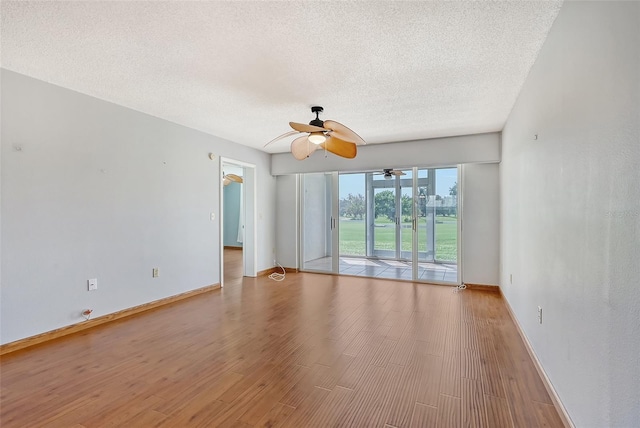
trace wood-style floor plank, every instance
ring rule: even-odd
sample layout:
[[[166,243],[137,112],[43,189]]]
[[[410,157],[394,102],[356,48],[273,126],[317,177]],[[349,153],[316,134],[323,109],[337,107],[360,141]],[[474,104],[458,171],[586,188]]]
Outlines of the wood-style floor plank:
[[[438,410],[437,407],[429,406],[418,403],[415,403],[414,409],[410,426],[412,428],[435,427],[437,423]]]
[[[315,415],[317,410],[321,404],[329,395],[331,391],[321,388],[313,387],[303,401],[296,408],[290,416],[290,417],[286,419],[282,425],[284,427],[298,428],[301,427],[308,426]]]
[[[297,409],[306,398],[317,388],[316,386],[325,375],[330,372],[330,367],[319,365],[314,365],[306,374],[306,375],[297,382],[280,400],[281,403]]]
[[[437,424],[438,427],[449,428],[457,428],[462,426],[462,413],[461,398],[441,394],[438,401]]]
[[[418,394],[424,366],[418,359],[411,358],[411,363],[405,366],[395,390],[390,392],[392,399],[390,407],[389,415],[386,420],[386,424],[397,427],[404,427],[410,425],[414,406],[418,398]]]
[[[3,356],[0,361],[0,425],[4,427],[69,427],[86,428],[116,426],[147,427],[277,427],[336,426],[437,427],[441,426],[508,427],[532,426],[561,427],[562,423],[499,294],[475,290],[455,292],[449,287],[374,279],[308,274],[287,274],[285,281],[240,277],[242,251],[224,251],[230,264],[225,269],[225,288]]]
[[[332,422],[336,420],[344,411],[353,397],[354,391],[339,386],[334,388],[320,405],[318,406],[313,415],[308,426],[319,427],[331,426]]]
[[[487,417],[487,423],[489,427],[513,427],[514,425],[510,413],[508,401],[506,398],[501,398],[488,395],[484,395],[484,400]],[[563,426],[561,424],[555,426]]]
[[[534,406],[539,427],[551,427],[562,426],[562,422],[554,406],[549,404],[536,402],[534,401]]]
[[[490,427],[487,423],[486,411],[484,401],[481,382],[477,380],[463,378],[462,381],[462,402],[463,426],[479,428],[484,427]]]
[[[443,389],[443,378],[446,374],[443,370],[443,358],[438,356],[430,355],[426,355],[421,358],[423,367],[421,371],[421,376],[419,382],[419,389],[416,401],[422,404],[434,406],[437,406],[440,393]]]
[[[256,425],[258,427],[271,428],[281,426],[284,421],[295,411],[295,407],[288,406],[278,402],[270,410]]]

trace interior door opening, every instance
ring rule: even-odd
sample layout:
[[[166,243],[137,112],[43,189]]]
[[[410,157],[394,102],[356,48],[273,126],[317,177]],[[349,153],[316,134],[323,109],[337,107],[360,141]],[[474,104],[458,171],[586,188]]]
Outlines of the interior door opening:
[[[243,276],[255,277],[257,273],[257,263],[256,202],[256,182],[255,165],[241,161],[220,157],[220,164],[219,200],[220,208],[219,212],[220,260],[220,283],[222,287],[226,283],[240,283]]]
[[[224,163],[222,172],[223,191],[223,225],[222,229],[224,272],[224,277],[225,283],[236,282],[240,281],[243,276],[244,218],[244,205],[243,201],[244,173],[244,168],[238,165],[228,163]]]

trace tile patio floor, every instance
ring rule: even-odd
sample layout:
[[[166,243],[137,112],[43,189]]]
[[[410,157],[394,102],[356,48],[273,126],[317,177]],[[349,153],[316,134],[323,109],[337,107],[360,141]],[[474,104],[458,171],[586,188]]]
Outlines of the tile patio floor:
[[[339,274],[394,279],[412,280],[412,275],[411,262],[396,260],[387,260],[347,257],[340,257],[339,264]],[[427,282],[432,281],[441,281],[453,283],[457,283],[457,264],[449,264],[420,262],[418,265],[418,280]],[[310,270],[329,271],[331,268],[331,257],[327,257],[305,262],[302,270]]]

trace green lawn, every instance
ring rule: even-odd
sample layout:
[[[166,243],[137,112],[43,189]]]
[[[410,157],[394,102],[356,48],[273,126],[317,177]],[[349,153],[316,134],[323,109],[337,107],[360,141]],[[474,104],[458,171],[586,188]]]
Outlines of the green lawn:
[[[436,259],[440,261],[450,261],[455,262],[457,258],[457,217],[436,216]],[[365,224],[363,220],[353,220],[341,218],[339,231],[340,239],[340,255],[365,255]],[[375,248],[391,250],[395,249],[395,228],[392,222],[385,218],[383,219],[378,218],[375,222]],[[401,247],[403,251],[411,251],[411,223],[403,223],[401,231]],[[426,219],[419,219],[418,251],[426,251]]]

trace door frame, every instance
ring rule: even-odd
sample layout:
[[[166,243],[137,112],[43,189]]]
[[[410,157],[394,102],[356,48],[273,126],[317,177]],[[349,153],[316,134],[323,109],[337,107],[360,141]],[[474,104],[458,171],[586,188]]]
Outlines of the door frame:
[[[257,211],[256,206],[257,196],[256,165],[239,160],[220,156],[219,159],[219,232],[220,241],[219,250],[219,270],[220,274],[219,283],[222,288],[224,284],[224,187],[222,177],[223,169],[226,164],[238,166],[243,168],[243,187],[242,191],[243,205],[244,234],[243,249],[243,276],[253,277],[257,277]]]

